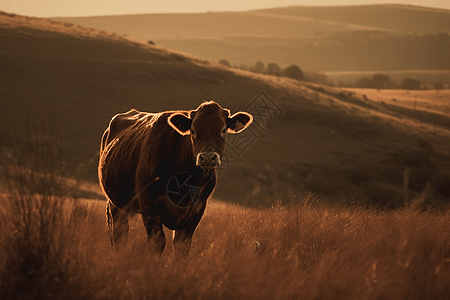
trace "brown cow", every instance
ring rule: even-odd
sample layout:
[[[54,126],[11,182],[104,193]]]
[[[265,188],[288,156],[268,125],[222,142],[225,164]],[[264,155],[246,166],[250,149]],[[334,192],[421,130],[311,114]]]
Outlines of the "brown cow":
[[[224,109],[213,100],[201,104],[195,111],[167,111],[159,113],[144,113],[133,109],[125,113],[114,116],[102,137],[98,172],[100,185],[107,198],[107,219],[111,242],[116,248],[126,242],[129,228],[128,220],[130,215],[138,213],[142,215],[144,225],[147,233],[149,251],[161,254],[165,246],[165,236],[162,228],[162,224],[175,231],[175,236],[173,242],[176,255],[187,255],[193,234],[204,212],[208,198],[216,186],[216,167],[221,164],[221,158],[225,149],[226,133],[240,133],[252,123],[253,118],[249,113],[239,112],[231,116],[229,109]]]

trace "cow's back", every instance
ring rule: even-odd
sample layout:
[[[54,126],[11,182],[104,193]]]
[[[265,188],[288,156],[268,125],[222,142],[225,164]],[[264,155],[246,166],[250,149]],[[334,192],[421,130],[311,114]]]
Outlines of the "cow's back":
[[[138,163],[141,144],[139,141],[143,139],[142,128],[153,121],[159,114],[143,113],[133,109],[125,113],[119,114],[113,117],[103,135],[100,150],[99,175],[101,186],[108,198],[117,206],[122,207],[129,203],[133,197],[134,191],[135,170]]]
[[[152,117],[154,114],[142,113],[134,109],[132,109],[125,113],[118,114],[113,117],[110,122],[108,127],[105,131],[102,138],[101,147],[100,151],[102,152],[105,150],[106,146],[110,144],[113,140],[120,136],[124,132],[133,128],[139,121],[143,117]]]

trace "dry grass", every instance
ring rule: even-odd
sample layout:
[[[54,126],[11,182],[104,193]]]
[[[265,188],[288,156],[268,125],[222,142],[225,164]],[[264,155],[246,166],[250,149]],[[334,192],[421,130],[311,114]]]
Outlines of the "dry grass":
[[[383,102],[388,105],[395,105],[415,110],[427,112],[445,116],[450,116],[450,90],[439,90],[441,91],[431,90],[412,91],[404,90],[394,90],[388,89],[384,90],[368,89],[361,89],[353,88],[351,89],[347,89],[355,94],[358,98],[363,98],[364,95],[375,102]]]
[[[50,134],[42,135],[35,132],[9,152],[8,160],[2,160],[1,177],[5,194],[1,199],[0,220],[0,294],[3,299],[256,299],[447,299],[450,291],[450,210],[429,210],[424,212],[413,206],[406,206],[394,211],[365,209],[355,206],[326,206],[313,197],[305,198],[301,203],[288,207],[278,205],[265,209],[252,209],[211,201],[194,236],[191,252],[186,258],[177,260],[172,257],[171,246],[167,247],[161,258],[146,253],[145,233],[140,216],[132,219],[129,243],[122,251],[116,252],[111,249],[106,229],[104,207],[94,200],[89,204],[76,200],[73,190],[79,187],[65,178],[58,163],[61,152],[55,137]],[[166,229],[168,243],[172,234]],[[17,153],[24,159],[19,163]]]
[[[80,252],[73,251],[81,241],[77,236],[78,230],[83,227],[82,220],[84,215],[78,205],[71,205],[76,199],[80,184],[79,180],[69,179],[64,161],[61,137],[56,134],[55,126],[46,121],[38,122],[29,120],[26,125],[27,131],[5,136],[7,146],[3,148],[0,163],[0,185],[3,191],[0,209],[0,252],[2,256],[0,263],[0,286],[2,298],[11,299],[19,298],[30,299],[50,298],[52,294],[61,293],[64,285],[72,280],[68,276],[74,269],[79,270],[87,267],[79,263]],[[8,140],[7,136],[14,136]]]
[[[248,209],[236,206],[221,206],[211,203],[194,237],[193,246],[188,257],[181,260],[174,260],[169,246],[160,259],[148,255],[145,250],[145,233],[140,218],[133,219],[129,243],[122,252],[114,252],[109,245],[103,211],[77,204],[68,210],[59,200],[37,202],[35,198],[27,198],[28,203],[36,205],[33,210],[3,212],[1,217],[0,242],[2,257],[0,272],[2,299],[35,299],[39,298],[74,299],[228,299],[232,298],[285,299],[299,298],[316,299],[446,299],[450,291],[450,214],[449,210],[421,212],[409,206],[396,211],[371,211],[358,208],[332,207],[309,203],[307,199],[297,206],[288,208],[277,206],[266,210]]]

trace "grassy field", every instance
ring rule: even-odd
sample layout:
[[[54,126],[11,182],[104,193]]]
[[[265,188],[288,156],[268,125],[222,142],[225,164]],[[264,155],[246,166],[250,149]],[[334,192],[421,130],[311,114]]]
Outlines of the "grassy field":
[[[96,189],[78,179],[69,177],[64,165],[65,151],[54,131],[31,124],[27,138],[22,139],[19,134],[10,143],[11,151],[0,158],[0,254],[0,294],[2,299],[301,299],[447,299],[450,289],[450,212],[448,208],[428,209],[419,201],[411,201],[395,210],[362,208],[357,198],[354,204],[326,205],[321,198],[311,195],[290,206],[283,206],[275,197],[271,208],[248,208],[211,199],[195,234],[189,255],[181,259],[173,259],[171,244],[172,232],[166,228],[166,249],[161,257],[154,257],[146,252],[146,236],[141,217],[136,216],[131,220],[128,244],[119,253],[113,250],[109,241],[105,219],[105,202],[79,199],[83,191]]]
[[[404,108],[431,113],[438,115],[450,114],[450,102],[447,100],[450,99],[450,90],[439,90],[419,91],[397,90],[391,90],[387,89],[385,90],[367,89],[349,88],[348,90],[354,93],[358,97],[364,98],[363,95],[372,100],[379,103],[383,102],[389,104]]]
[[[10,205],[8,211],[1,211],[0,226],[0,293],[4,299],[287,299],[447,299],[450,289],[450,210],[420,212],[411,205],[394,211],[382,211],[340,206],[330,207],[319,204],[314,197],[305,198],[302,203],[291,207],[274,206],[270,209],[253,209],[211,202],[195,234],[191,251],[185,259],[174,260],[169,244],[161,258],[150,256],[145,249],[145,233],[140,216],[132,220],[129,241],[125,249],[116,253],[111,248],[107,235],[103,202],[76,202],[72,205],[63,205],[69,200],[60,198],[35,196],[19,200],[7,196],[2,202]],[[171,232],[165,231],[170,244]]]

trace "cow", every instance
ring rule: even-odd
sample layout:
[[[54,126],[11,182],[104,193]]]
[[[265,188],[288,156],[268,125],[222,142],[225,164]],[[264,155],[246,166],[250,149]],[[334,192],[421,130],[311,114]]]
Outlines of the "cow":
[[[114,116],[110,122],[101,139],[98,173],[100,186],[107,199],[106,211],[108,228],[111,244],[117,250],[126,243],[129,229],[129,217],[137,214],[141,215],[147,235],[147,247],[149,252],[161,255],[164,250],[166,240],[162,225],[174,231],[173,243],[174,255],[182,257],[187,255],[190,249],[193,234],[205,210],[208,199],[216,187],[216,169],[220,164],[225,150],[227,133],[236,134],[246,129],[253,121],[252,115],[246,112],[240,112],[230,115],[230,110],[222,108],[216,101],[204,101],[197,109],[188,111],[177,110],[154,113],[140,112],[134,109]]]

